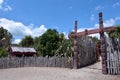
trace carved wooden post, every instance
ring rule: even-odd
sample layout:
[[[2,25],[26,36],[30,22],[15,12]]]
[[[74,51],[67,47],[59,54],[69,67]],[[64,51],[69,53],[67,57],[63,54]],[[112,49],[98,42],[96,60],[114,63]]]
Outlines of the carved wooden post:
[[[107,58],[106,49],[105,42],[105,38],[103,28],[103,23],[102,12],[100,12],[99,15],[99,21],[100,35],[101,45],[101,49],[102,63],[102,72],[103,74],[107,74],[107,61],[106,63]]]
[[[77,21],[75,21],[75,29],[73,30],[75,30],[74,43],[74,53],[73,64],[73,68],[76,69],[78,68],[78,51],[77,38]]]

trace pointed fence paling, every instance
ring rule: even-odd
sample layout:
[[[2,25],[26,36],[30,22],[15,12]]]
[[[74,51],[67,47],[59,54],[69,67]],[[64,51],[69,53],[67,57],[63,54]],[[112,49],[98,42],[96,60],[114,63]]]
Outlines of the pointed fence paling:
[[[45,56],[47,57],[8,57],[0,58],[0,69],[12,68],[23,67],[59,67],[68,68],[72,68],[73,66],[73,58],[71,57],[65,57],[57,56],[49,57]]]
[[[91,64],[96,62],[97,61],[96,52],[95,47],[96,49],[96,43],[92,40],[93,39],[88,36],[82,36],[78,38],[78,65],[79,67],[83,67]]]
[[[106,43],[107,49],[107,66],[108,74],[120,74],[120,48],[118,44],[114,46],[118,49],[115,49],[112,42],[112,40],[110,38],[106,38],[107,44]],[[114,42],[114,44],[115,44],[115,43]]]

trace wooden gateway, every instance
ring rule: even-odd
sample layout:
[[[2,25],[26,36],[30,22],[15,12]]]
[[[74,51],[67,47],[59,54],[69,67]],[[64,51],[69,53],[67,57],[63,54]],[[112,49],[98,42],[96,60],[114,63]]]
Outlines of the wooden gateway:
[[[78,68],[78,48],[77,43],[78,45],[77,38],[77,37],[84,36],[84,35],[88,35],[98,33],[100,34],[101,45],[101,49],[102,63],[102,72],[103,74],[107,74],[107,62],[106,61],[107,57],[106,50],[105,41],[105,37],[104,32],[108,32],[109,31],[114,30],[114,26],[109,26],[104,28],[103,23],[102,12],[100,12],[99,15],[99,29],[88,30],[86,29],[85,31],[81,32],[77,32],[77,21],[75,21],[75,25],[74,32],[69,35],[70,38],[74,38],[74,56],[73,60],[74,58],[73,63],[73,68],[76,69]]]

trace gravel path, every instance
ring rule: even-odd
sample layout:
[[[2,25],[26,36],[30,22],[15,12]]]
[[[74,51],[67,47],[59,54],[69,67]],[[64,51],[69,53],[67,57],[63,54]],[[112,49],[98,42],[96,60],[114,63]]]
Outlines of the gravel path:
[[[74,69],[60,68],[44,67],[31,67],[19,68],[3,69],[0,70],[0,80],[120,80],[120,75],[103,75],[101,72],[101,62],[99,62],[95,64],[90,66],[75,70]]]

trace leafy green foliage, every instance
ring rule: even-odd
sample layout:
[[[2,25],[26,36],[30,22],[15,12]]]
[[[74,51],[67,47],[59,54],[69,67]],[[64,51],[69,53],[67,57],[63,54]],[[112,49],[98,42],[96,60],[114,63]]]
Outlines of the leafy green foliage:
[[[56,50],[56,55],[65,56],[70,57],[68,56],[72,56],[73,52],[73,39],[66,39],[64,38],[60,44],[59,48]]]
[[[64,34],[63,33],[59,34],[55,29],[48,29],[42,36],[36,37],[34,39],[30,36],[25,36],[20,43],[20,46],[27,47],[34,47],[36,49],[38,56],[52,56],[56,55],[65,56],[71,56],[73,52],[73,40],[71,39],[66,39]]]
[[[7,30],[2,27],[0,27],[0,47],[6,47],[10,45],[12,41],[12,34],[7,31]]]
[[[51,30],[53,29],[49,29],[40,37],[40,41],[37,47],[38,51],[39,49],[41,53],[43,55],[41,56],[46,56],[46,55],[50,56],[54,56],[55,54],[55,50],[58,49],[59,45],[59,34],[58,33],[55,29]]]
[[[30,36],[25,36],[19,44],[20,46],[27,47],[32,47],[34,44],[34,39],[29,35]]]
[[[111,38],[115,38],[118,39],[118,40],[120,44],[120,25],[118,26],[117,27],[116,25],[115,30],[108,32],[108,34]]]
[[[8,55],[8,53],[6,49],[4,48],[0,48],[0,58],[3,57],[7,57]]]

